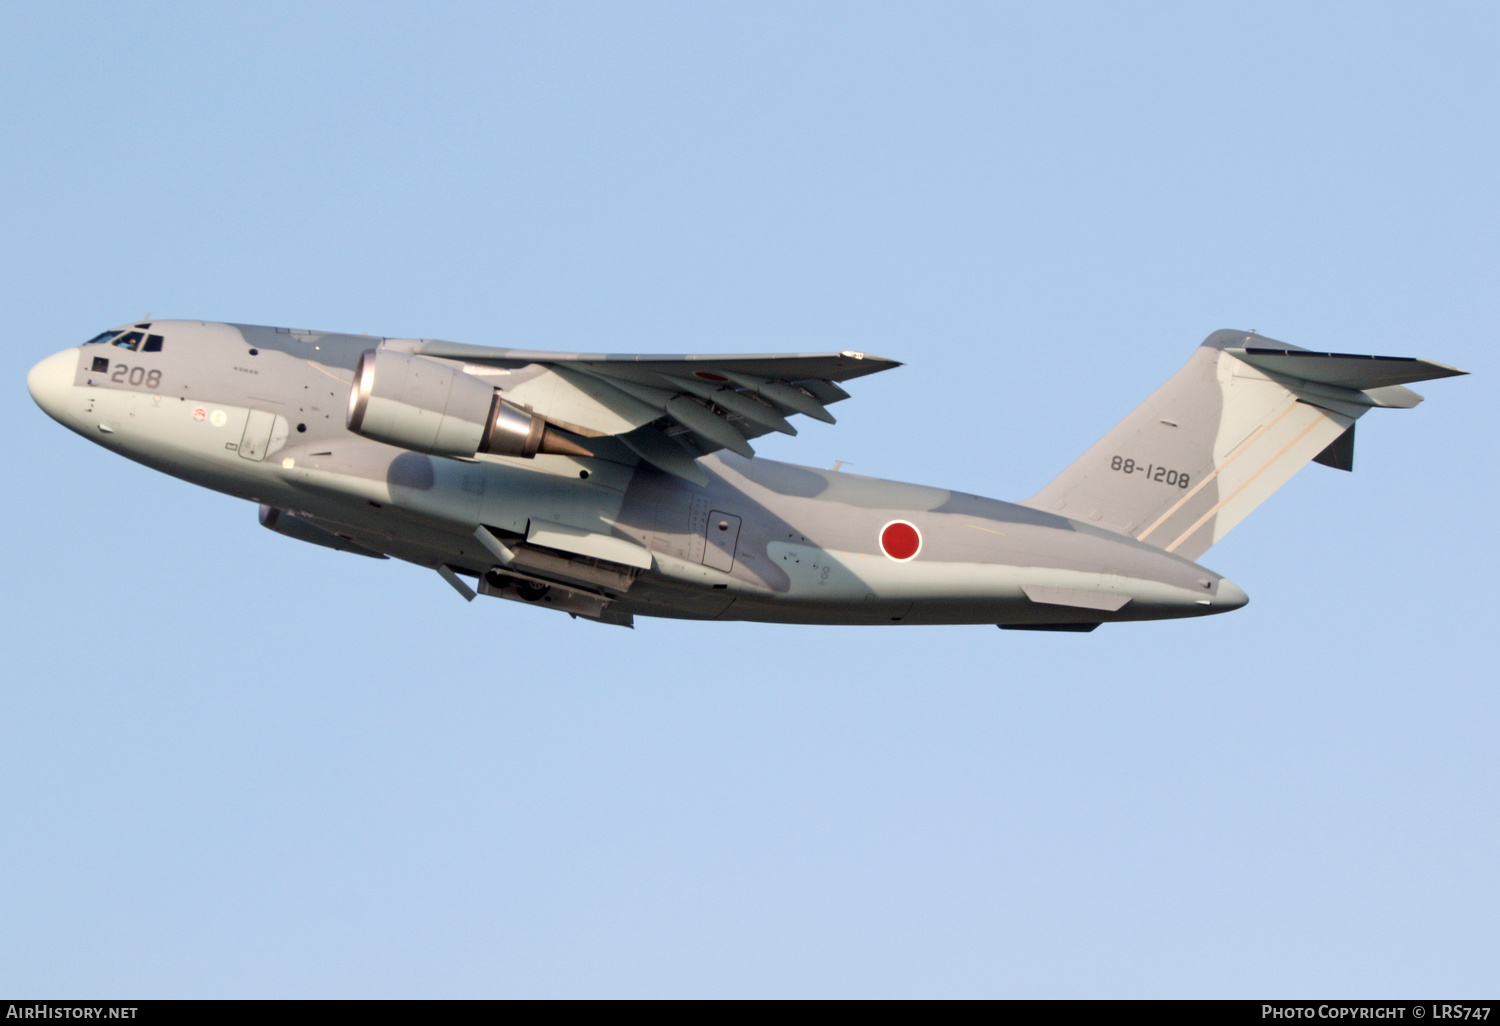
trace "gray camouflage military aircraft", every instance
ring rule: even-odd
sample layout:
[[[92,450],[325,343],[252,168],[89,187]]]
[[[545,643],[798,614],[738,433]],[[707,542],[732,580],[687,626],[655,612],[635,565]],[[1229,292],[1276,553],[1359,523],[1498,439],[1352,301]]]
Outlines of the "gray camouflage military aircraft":
[[[288,537],[368,557],[393,557],[432,569],[468,600],[483,593],[628,627],[635,615],[824,624],[993,624],[1012,629],[1086,631],[1106,622],[1199,616],[1241,608],[1245,592],[1194,561],[1309,461],[1351,470],[1355,421],[1371,408],[1409,409],[1422,400],[1406,384],[1465,372],[1426,360],[1313,352],[1240,330],[1211,333],[1180,371],[1039,493],[1018,505],[963,493],[757,459],[749,440],[772,431],[794,434],[793,415],[834,422],[826,407],[848,397],[841,384],[900,364],[860,352],[775,355],[613,355],[551,352],[181,320],[124,325],[40,361],[27,376],[30,394],[50,417],[105,448],[187,481],[259,503],[261,524]]]

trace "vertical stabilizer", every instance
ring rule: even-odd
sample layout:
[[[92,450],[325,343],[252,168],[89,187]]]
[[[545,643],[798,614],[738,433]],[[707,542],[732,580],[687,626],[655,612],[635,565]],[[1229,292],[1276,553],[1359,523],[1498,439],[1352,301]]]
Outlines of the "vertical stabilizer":
[[[1465,373],[1446,365],[1414,359],[1311,352],[1244,331],[1223,330],[1211,334],[1172,378],[1025,505],[1104,527],[1195,560],[1312,459],[1345,469],[1352,467],[1353,423],[1373,407],[1409,408],[1422,401],[1404,383]]]

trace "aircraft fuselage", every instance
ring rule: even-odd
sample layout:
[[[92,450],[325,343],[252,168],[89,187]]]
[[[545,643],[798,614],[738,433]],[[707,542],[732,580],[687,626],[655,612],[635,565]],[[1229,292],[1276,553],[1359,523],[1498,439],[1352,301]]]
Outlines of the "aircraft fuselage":
[[[386,339],[192,321],[159,321],[134,331],[163,341],[130,349],[107,343],[69,348],[36,365],[27,383],[47,414],[98,445],[167,474],[263,505],[263,521],[296,537],[391,557],[473,578],[478,590],[617,623],[634,615],[830,624],[969,623],[1055,627],[1209,614],[1241,607],[1247,599],[1234,584],[1186,559],[1090,524],[995,499],[719,452],[702,460],[707,486],[662,473],[602,438],[590,456],[444,458],[375,442],[345,427],[351,383],[360,356]],[[503,564],[476,531],[483,528],[516,561]],[[500,386],[528,379],[523,368],[501,374]]]

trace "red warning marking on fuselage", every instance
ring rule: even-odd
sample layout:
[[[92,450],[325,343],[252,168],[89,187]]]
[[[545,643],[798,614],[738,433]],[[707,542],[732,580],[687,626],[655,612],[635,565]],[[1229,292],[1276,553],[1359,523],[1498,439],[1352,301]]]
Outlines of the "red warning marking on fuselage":
[[[694,371],[694,376],[702,380],[717,383],[725,383],[729,381],[727,377],[721,374],[715,372],[698,370],[700,371]]]
[[[916,557],[921,548],[922,540],[919,530],[909,522],[898,520],[885,524],[880,533],[881,548],[888,557],[896,561],[908,561]]]

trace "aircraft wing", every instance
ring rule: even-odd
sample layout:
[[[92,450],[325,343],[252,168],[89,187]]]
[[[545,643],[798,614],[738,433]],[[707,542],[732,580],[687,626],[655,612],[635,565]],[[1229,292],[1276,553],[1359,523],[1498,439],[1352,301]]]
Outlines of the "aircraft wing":
[[[753,457],[749,440],[772,431],[797,434],[788,418],[800,414],[833,424],[827,406],[850,396],[838,383],[899,366],[900,362],[859,352],[739,355],[653,355],[569,353],[495,348],[425,339],[410,351],[417,355],[460,361],[472,365],[508,370],[539,366],[551,373],[504,390],[507,398],[527,403],[551,422],[586,437],[615,437],[643,460],[667,472],[700,483],[706,479],[694,459],[722,448]]]

